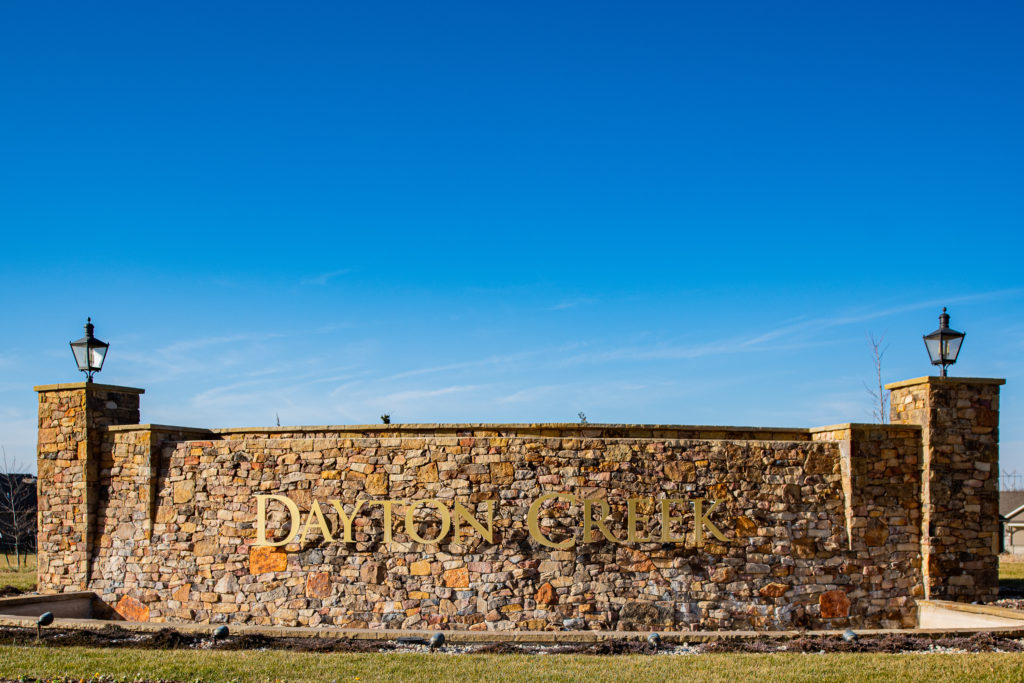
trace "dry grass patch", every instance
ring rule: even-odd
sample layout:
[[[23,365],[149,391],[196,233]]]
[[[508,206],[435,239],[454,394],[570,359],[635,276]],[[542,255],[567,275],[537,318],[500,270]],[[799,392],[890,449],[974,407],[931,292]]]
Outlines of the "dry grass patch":
[[[0,554],[0,594],[5,592],[10,593],[30,592],[36,590],[37,576],[37,558],[36,554],[22,555],[20,564],[12,553]]]

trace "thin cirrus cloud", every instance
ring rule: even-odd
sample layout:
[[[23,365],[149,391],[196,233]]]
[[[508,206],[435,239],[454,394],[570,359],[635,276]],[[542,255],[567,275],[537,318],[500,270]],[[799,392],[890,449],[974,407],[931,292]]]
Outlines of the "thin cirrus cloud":
[[[599,300],[592,298],[582,298],[580,299],[563,301],[547,308],[546,310],[552,311],[565,310],[581,306],[597,303]]]
[[[816,342],[803,339],[799,342],[785,343],[785,339],[799,333],[805,336],[809,333],[822,332],[830,329],[887,317],[903,313],[955,303],[1017,295],[1024,291],[1019,288],[995,291],[940,300],[936,299],[873,311],[853,312],[844,315],[826,316],[798,321],[752,337],[740,336],[704,343],[689,345],[676,345],[666,344],[643,347],[636,346],[582,353],[565,359],[564,363],[568,365],[587,363],[606,363],[620,361],[642,361],[694,359],[707,356],[770,350],[801,348],[829,343],[825,341]],[[768,343],[782,341],[782,345]]]
[[[384,381],[403,379],[411,377],[442,372],[448,372],[479,367],[509,365],[538,356],[550,351],[546,349],[538,349],[503,355],[495,355],[480,359],[420,368],[404,371],[385,377]]]
[[[1020,294],[1024,289],[1016,288],[943,299],[933,299],[874,311],[856,312],[838,316],[828,316],[805,320],[786,325],[745,341],[743,345],[756,345],[795,333],[821,331],[831,328],[868,321],[908,312],[966,302]]]
[[[300,285],[309,286],[325,286],[332,280],[338,277],[351,273],[353,269],[346,268],[319,274],[315,276],[303,279],[300,281]]]

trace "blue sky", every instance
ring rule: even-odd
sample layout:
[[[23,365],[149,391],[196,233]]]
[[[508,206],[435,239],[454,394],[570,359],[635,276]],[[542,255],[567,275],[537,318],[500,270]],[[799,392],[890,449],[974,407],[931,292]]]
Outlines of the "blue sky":
[[[0,254],[4,341],[0,348],[0,445],[27,468],[35,457],[35,384],[79,380],[67,345],[90,314],[112,351],[98,381],[144,387],[143,421],[207,426],[376,422],[384,411],[396,421],[575,421],[580,410],[592,421],[805,426],[871,419],[869,333],[886,336],[885,379],[890,382],[931,372],[920,336],[934,329],[943,304],[968,336],[953,375],[1006,377],[1002,409],[1003,468],[1024,470],[1024,288],[1019,261],[1024,240],[1023,7],[1015,3],[250,3],[37,3],[4,6],[0,27]]]

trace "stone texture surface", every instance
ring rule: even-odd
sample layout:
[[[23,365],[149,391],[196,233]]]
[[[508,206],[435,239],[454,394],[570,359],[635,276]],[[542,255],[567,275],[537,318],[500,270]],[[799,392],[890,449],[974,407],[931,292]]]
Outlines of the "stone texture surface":
[[[89,517],[94,543],[83,544],[82,499],[72,484],[87,468],[78,457],[74,417],[66,413],[85,391],[41,391],[40,395],[40,586],[46,590],[95,589],[110,605],[142,605],[150,621],[193,620],[204,623],[494,630],[529,629],[758,629],[910,626],[924,589],[921,559],[922,429],[913,425],[847,425],[817,430],[756,430],[727,428],[575,425],[442,425],[213,431],[107,425],[94,428],[83,458],[95,468],[96,511]],[[482,520],[488,501],[496,501],[494,545],[464,527],[461,543],[450,532],[440,544],[417,543],[406,528],[405,504],[394,504],[391,543],[384,541],[384,505],[367,504],[353,522],[353,543],[323,543],[316,523],[306,539],[280,547],[255,547],[256,493],[286,494],[305,514],[316,500],[337,539],[342,522],[327,501],[336,498],[350,511],[356,500],[461,503]],[[542,509],[541,524],[549,538],[576,539],[577,546],[561,551],[540,545],[526,530],[526,511],[539,495],[565,492],[602,501],[609,507],[600,514],[612,534],[626,538],[626,500],[641,497],[640,514],[656,518],[659,499],[705,497],[721,501],[711,516],[728,538],[694,545],[692,509],[672,508],[684,521],[670,531],[685,535],[685,544],[662,544],[656,519],[636,529],[644,541],[618,545],[595,529],[592,543],[582,543],[583,504],[554,500]],[[439,534],[436,510],[418,504],[414,531],[424,539]],[[290,525],[284,506],[272,505],[268,525],[278,533]]]
[[[928,598],[971,602],[993,600],[998,597],[998,557],[999,389],[1002,380],[927,377],[891,385],[890,410],[892,423],[922,424],[924,483],[922,498],[924,507],[923,528],[924,577]]]

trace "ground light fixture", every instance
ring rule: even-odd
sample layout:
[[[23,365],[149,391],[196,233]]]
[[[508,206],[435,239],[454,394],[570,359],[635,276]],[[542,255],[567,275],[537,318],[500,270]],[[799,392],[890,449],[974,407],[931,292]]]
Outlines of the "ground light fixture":
[[[933,332],[923,337],[932,365],[941,365],[941,377],[947,377],[947,366],[956,362],[965,334],[949,328],[949,316],[944,306],[939,317],[940,327]]]
[[[98,339],[93,335],[94,327],[89,317],[84,327],[85,331],[85,336],[79,340],[70,342],[71,347],[79,370],[87,374],[87,382],[92,382],[94,374],[102,369],[109,344]]]
[[[41,639],[42,628],[51,625],[54,620],[54,614],[48,611],[41,614],[37,620],[37,642]]]

